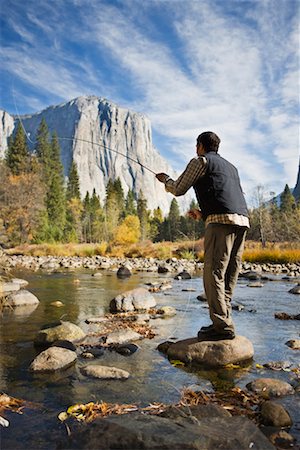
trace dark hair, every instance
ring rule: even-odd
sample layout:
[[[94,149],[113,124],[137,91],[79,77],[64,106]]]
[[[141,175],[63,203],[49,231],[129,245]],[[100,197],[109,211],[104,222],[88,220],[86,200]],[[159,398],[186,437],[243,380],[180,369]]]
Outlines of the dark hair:
[[[219,137],[213,132],[208,131],[200,134],[197,139],[197,142],[198,146],[201,142],[207,154],[209,152],[213,152],[217,153],[218,151],[219,145],[221,141]]]

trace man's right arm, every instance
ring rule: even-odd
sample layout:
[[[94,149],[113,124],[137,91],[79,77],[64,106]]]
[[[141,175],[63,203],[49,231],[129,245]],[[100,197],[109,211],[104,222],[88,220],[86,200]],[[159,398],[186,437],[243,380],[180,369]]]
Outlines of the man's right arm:
[[[205,174],[207,163],[206,157],[199,157],[197,158],[193,158],[188,164],[186,168],[182,174],[181,174],[177,180],[174,180],[168,177],[165,181],[165,187],[166,191],[171,193],[176,196],[182,196],[195,184],[199,177],[203,176]]]

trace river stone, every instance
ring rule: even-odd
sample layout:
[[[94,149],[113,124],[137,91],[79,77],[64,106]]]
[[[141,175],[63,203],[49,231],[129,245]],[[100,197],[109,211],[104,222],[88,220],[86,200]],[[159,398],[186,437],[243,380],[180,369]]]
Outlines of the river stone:
[[[21,287],[23,288],[27,286],[29,283],[28,281],[23,279],[18,278],[14,278],[10,281],[17,284]]]
[[[254,281],[249,283],[248,282],[247,287],[256,288],[261,288],[265,285],[259,281]]]
[[[57,340],[50,346],[53,347],[59,347],[74,351],[75,353],[76,351],[76,347],[71,341],[65,340]]]
[[[288,292],[294,294],[300,294],[300,283],[298,283],[298,284],[289,290]]]
[[[15,307],[19,306],[28,305],[34,305],[39,303],[38,299],[35,295],[28,291],[24,289],[23,289],[11,294],[10,294],[7,300],[10,305]]]
[[[96,272],[92,274],[92,277],[99,278],[103,277],[101,276],[103,275],[99,272]]]
[[[82,329],[76,325],[70,322],[62,322],[58,325],[53,327],[46,327],[40,330],[37,335],[35,339],[35,344],[51,344],[55,341],[60,340],[67,340],[73,342],[84,338],[86,335]]]
[[[185,270],[181,272],[174,277],[175,280],[181,280],[190,279],[192,278],[190,274],[191,273],[189,273]]]
[[[255,424],[245,417],[204,417],[194,423],[189,416],[175,420],[158,416],[135,413],[110,416],[103,419],[97,419],[82,431],[82,429],[72,430],[72,434],[59,443],[56,448],[61,450],[72,449],[89,450],[112,449],[119,449],[121,444],[123,450],[141,449],[146,450],[180,450],[184,449],[193,450],[214,450],[218,449],[229,450],[244,450],[252,448],[258,450],[276,450]]]
[[[239,277],[245,278],[252,281],[260,280],[261,278],[261,274],[255,271],[251,271],[251,270],[246,272],[240,273]]]
[[[201,341],[199,342],[197,338],[192,338],[176,342],[169,346],[167,352],[168,358],[182,361],[188,363],[196,363],[211,367],[221,367],[231,363],[236,364],[251,359],[254,354],[253,344],[245,336],[237,336],[231,340],[207,341]]]
[[[197,296],[197,300],[204,302],[207,302],[207,298],[205,292],[202,292],[201,294]]]
[[[200,405],[182,406],[180,407],[172,405],[159,415],[161,417],[166,417],[174,420],[181,417],[186,417],[191,416],[197,419],[201,419],[205,417],[231,417],[231,415],[226,409],[219,405],[215,404],[198,404]]]
[[[46,350],[40,353],[33,361],[30,366],[30,370],[37,372],[46,372],[59,370],[64,369],[72,365],[76,361],[77,357],[75,352],[65,348],[59,347],[51,347]]]
[[[278,427],[290,427],[293,423],[291,418],[289,414],[283,406],[273,401],[265,401],[262,405],[261,410],[262,424],[267,425]]]
[[[0,292],[6,294],[10,294],[8,293],[19,291],[20,289],[20,284],[12,282],[0,282]]]
[[[138,288],[131,290],[124,293],[120,294],[110,301],[110,312],[125,312],[139,310],[147,310],[156,306],[156,302],[154,298],[148,290],[144,288]]]
[[[286,345],[291,348],[295,350],[300,350],[300,339],[293,339],[295,340],[290,340],[285,343],[285,345]]]
[[[118,269],[117,273],[117,277],[120,278],[127,278],[131,276],[131,273],[127,266],[122,266]]]
[[[140,347],[135,344],[132,343],[128,343],[128,344],[117,345],[114,349],[115,351],[123,356],[129,356],[136,352]]]
[[[126,371],[118,368],[99,365],[89,365],[82,368],[81,369],[82,373],[87,376],[89,377],[101,379],[128,379],[130,375],[129,372]]]
[[[166,317],[170,317],[176,315],[177,313],[177,312],[175,308],[171,306],[162,306],[157,312],[157,313]]]
[[[162,274],[164,273],[168,273],[170,271],[169,267],[165,266],[161,266],[160,264],[157,269],[158,273],[162,273]]]
[[[122,344],[137,340],[143,339],[142,335],[132,330],[119,330],[121,331],[117,331],[110,333],[107,335],[106,344]]]
[[[259,378],[247,384],[246,387],[250,390],[255,392],[255,393],[270,397],[277,397],[292,394],[294,394],[294,388],[288,383],[284,381],[276,379],[270,378]]]

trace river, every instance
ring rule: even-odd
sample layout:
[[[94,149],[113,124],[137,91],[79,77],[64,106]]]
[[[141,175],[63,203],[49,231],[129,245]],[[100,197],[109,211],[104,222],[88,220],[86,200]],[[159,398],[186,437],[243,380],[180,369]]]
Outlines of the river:
[[[244,335],[253,342],[255,353],[253,364],[249,369],[197,370],[179,366],[175,367],[156,349],[158,344],[166,340],[177,340],[195,336],[200,327],[209,323],[207,306],[195,297],[204,290],[201,276],[195,276],[190,280],[173,280],[173,276],[139,272],[124,280],[119,280],[114,272],[104,271],[101,278],[91,276],[93,272],[86,270],[73,272],[44,273],[40,272],[15,271],[14,275],[29,281],[28,289],[39,298],[40,304],[33,310],[17,308],[13,311],[6,309],[0,319],[1,352],[0,357],[0,390],[11,396],[35,402],[40,406],[35,410],[26,410],[23,414],[9,413],[4,416],[10,420],[10,426],[2,431],[2,449],[23,449],[29,446],[35,449],[55,449],[56,433],[64,433],[56,415],[72,404],[100,401],[146,405],[153,402],[177,402],[184,387],[191,386],[195,389],[225,389],[237,386],[244,388],[249,381],[259,377],[277,378],[290,382],[295,378],[294,372],[274,371],[255,367],[271,361],[289,361],[295,368],[299,363],[299,350],[292,350],[284,344],[291,339],[299,339],[299,320],[283,321],[274,318],[274,313],[283,311],[292,314],[299,314],[299,296],[287,292],[295,284],[277,277],[276,281],[266,281],[261,289],[248,287],[246,280],[239,280],[233,300],[244,305],[245,309],[241,311],[233,311],[237,334]],[[128,357],[109,351],[95,361],[127,370],[132,376],[126,381],[102,381],[85,378],[78,369],[91,361],[79,358],[75,366],[62,373],[38,375],[29,372],[28,367],[38,352],[33,343],[35,335],[44,325],[62,319],[75,323],[88,332],[95,329],[97,325],[89,325],[84,321],[89,317],[102,315],[108,312],[109,301],[117,294],[149,282],[167,280],[172,281],[172,289],[154,295],[159,306],[169,305],[176,308],[177,315],[170,318],[150,320],[156,335],[154,339],[139,341],[140,350]],[[294,421],[291,432],[300,442],[299,393],[280,400],[289,411]],[[64,305],[59,308],[50,304],[59,299]],[[195,293],[182,290],[188,288],[195,289]]]

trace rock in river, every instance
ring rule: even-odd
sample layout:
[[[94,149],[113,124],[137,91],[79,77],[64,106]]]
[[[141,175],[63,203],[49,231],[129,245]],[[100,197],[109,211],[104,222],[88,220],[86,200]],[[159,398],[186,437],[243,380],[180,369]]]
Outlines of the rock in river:
[[[264,395],[270,397],[277,397],[292,394],[294,394],[294,388],[288,383],[284,381],[276,379],[270,378],[259,378],[247,384],[246,386],[249,390],[253,391],[258,394]]]
[[[170,345],[167,351],[168,358],[182,361],[188,363],[195,363],[210,367],[221,367],[233,363],[235,364],[244,361],[250,360],[254,354],[253,346],[250,340],[243,336],[237,336],[231,340],[207,341],[201,341],[199,342],[197,338],[192,338],[176,342]]]
[[[76,361],[77,357],[76,352],[60,347],[51,347],[46,350],[40,353],[33,361],[30,366],[30,370],[37,372],[50,372],[58,370],[64,369],[70,366]]]
[[[266,401],[262,404],[261,411],[261,415],[263,424],[278,427],[290,427],[293,423],[291,418],[289,414],[283,406],[273,401]]]
[[[138,288],[131,290],[124,293],[120,294],[110,301],[110,312],[122,312],[138,310],[147,310],[151,308],[156,306],[156,302],[154,298],[148,290],[144,288]]]
[[[122,266],[118,269],[117,273],[117,277],[120,278],[127,278],[131,276],[131,272],[128,267],[124,266]]]
[[[9,295],[7,299],[7,301],[10,305],[14,307],[26,305],[34,305],[39,303],[38,299],[35,295],[28,291],[24,289],[23,289]]]
[[[132,330],[122,330],[118,331],[112,332],[108,334],[106,340],[106,344],[122,344],[137,340],[143,339],[142,335]]]
[[[34,342],[37,344],[45,345],[49,344],[50,346],[54,341],[61,340],[67,340],[73,342],[84,338],[86,335],[82,329],[76,325],[70,322],[65,322],[61,321],[58,325],[51,327],[46,327],[38,332]]]
[[[296,294],[300,294],[300,283],[299,283],[296,285],[288,291],[289,293]]]
[[[118,368],[99,365],[90,365],[83,367],[81,370],[84,375],[94,378],[103,379],[128,379],[130,375],[129,372],[126,371]]]

